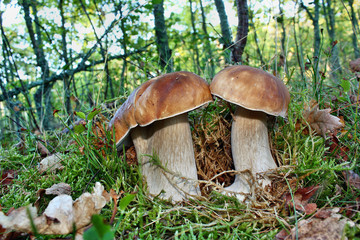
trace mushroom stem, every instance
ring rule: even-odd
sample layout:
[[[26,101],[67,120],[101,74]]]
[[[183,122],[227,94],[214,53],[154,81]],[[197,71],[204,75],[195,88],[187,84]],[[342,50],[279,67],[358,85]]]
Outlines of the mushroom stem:
[[[247,169],[253,174],[266,171],[272,168],[276,168],[275,162],[271,154],[269,143],[267,125],[266,121],[267,117],[266,113],[258,111],[253,111],[237,106],[236,109],[233,120],[231,134],[232,154],[236,171],[243,171]],[[234,183],[225,189],[229,191],[249,193],[250,189],[249,183],[244,178],[243,174],[237,174]],[[243,200],[243,196],[237,195],[239,199]]]
[[[198,180],[190,127],[186,113],[173,117],[155,122],[148,126],[144,127],[136,127],[132,132],[132,138],[135,146],[139,161],[142,167],[142,173],[146,180],[149,193],[153,195],[161,194],[160,198],[172,198],[173,201],[180,201],[184,199],[187,194],[194,195],[199,195],[199,189],[197,185]],[[161,167],[155,164],[148,155],[152,155],[156,153],[161,163]],[[163,189],[165,193],[161,193]]]

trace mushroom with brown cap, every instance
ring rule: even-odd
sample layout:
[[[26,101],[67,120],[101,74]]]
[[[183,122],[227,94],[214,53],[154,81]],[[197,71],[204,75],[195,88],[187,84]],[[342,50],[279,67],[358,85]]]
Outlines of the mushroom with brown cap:
[[[109,129],[114,129],[117,146],[121,146],[129,131],[137,153],[138,160],[141,164],[143,175],[146,179],[148,190],[151,195],[159,195],[159,197],[176,201],[183,200],[188,195],[199,195],[199,189],[197,185],[197,173],[190,127],[186,113],[212,101],[212,96],[210,92],[208,84],[200,77],[195,74],[183,71],[166,74],[149,80],[137,88],[129,97],[118,110],[109,124]],[[150,158],[155,152],[165,170],[153,163]]]
[[[210,86],[211,93],[216,96],[236,105],[236,109],[234,114],[231,132],[231,146],[235,169],[237,171],[243,171],[248,169],[254,174],[276,168],[275,162],[271,154],[268,135],[267,124],[267,114],[275,116],[286,117],[290,96],[288,90],[282,81],[274,76],[262,70],[247,66],[241,65],[226,68],[216,74]],[[234,192],[239,199],[243,200],[244,196],[239,193],[250,193],[250,186],[242,174],[237,174],[234,183],[224,190]]]

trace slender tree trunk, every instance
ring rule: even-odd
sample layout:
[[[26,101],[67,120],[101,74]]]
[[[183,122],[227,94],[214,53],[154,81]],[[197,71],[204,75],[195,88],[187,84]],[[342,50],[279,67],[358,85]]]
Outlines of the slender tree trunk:
[[[3,28],[2,20],[2,16],[0,13],[0,22],[1,36],[2,42],[3,56],[5,60],[7,59],[4,64],[6,69],[6,63],[8,62],[9,69],[10,71],[9,72],[5,69],[7,84],[14,81],[15,77],[15,73],[16,74],[18,79],[19,79],[21,86],[22,92],[28,105],[28,114],[29,114],[32,121],[33,125],[36,129],[40,129],[31,106],[32,106],[32,104],[29,95],[28,89],[26,88],[25,87],[23,82],[18,74],[18,72],[16,64],[14,60],[9,42],[5,34],[5,32]],[[5,101],[7,101],[13,97],[9,97],[8,93],[4,85],[3,90],[3,94],[1,95],[5,96]],[[30,121],[29,126],[31,129],[31,123]],[[8,76],[7,73],[11,74],[11,76]]]
[[[335,41],[336,41],[335,30],[335,17],[334,10],[331,5],[332,0],[326,0],[326,5],[324,0],[321,2],[323,3],[324,17],[326,21],[326,25],[327,29],[330,39],[331,45],[330,50],[331,48],[330,58],[331,76],[333,80],[338,81],[338,75],[337,73],[341,74],[343,72],[342,71],[339,60],[339,52],[338,47]]]
[[[359,33],[359,27],[357,18],[355,13],[354,6],[353,7],[354,0],[348,0],[350,6],[351,16],[351,20],[353,33],[352,36],[352,40],[354,51],[355,58],[360,58],[360,53],[358,45],[357,33]]]
[[[103,45],[96,33],[96,30],[88,13],[85,6],[83,1],[81,0],[78,2],[81,2],[80,3],[84,12],[85,13],[92,28],[95,36],[100,47],[100,52],[104,62],[104,71],[106,75],[106,82],[105,87],[104,98],[107,99],[108,93],[108,89],[110,88],[112,99],[114,96],[114,92],[112,86],[112,81],[110,75],[108,66],[107,53],[107,49],[104,49]],[[102,20],[99,16],[100,22],[102,22]],[[93,4],[96,6],[96,3]]]
[[[232,53],[232,58],[234,62],[238,63],[242,62],[242,55],[243,55],[247,40],[248,30],[248,18],[249,20],[248,13],[248,9],[247,0],[236,0],[237,6],[238,20],[238,24],[236,38]]]
[[[256,47],[256,51],[259,57],[261,63],[264,67],[265,63],[263,59],[262,53],[259,45],[257,33],[254,20],[254,16],[252,12],[253,11],[250,11],[249,18],[250,22],[249,25],[253,30],[255,43]]]
[[[163,0],[160,2],[162,3],[154,4],[154,7],[153,12],[155,19],[155,33],[157,46],[160,59],[160,67],[167,72],[171,72],[173,68],[173,65],[171,57],[172,53],[171,49],[169,47],[168,39],[167,30],[165,22],[164,13]]]
[[[314,63],[317,64],[319,59],[320,48],[321,40],[319,24],[319,19],[320,7],[319,0],[315,0],[313,1],[314,7],[314,13],[311,13],[309,9],[301,1],[301,6],[307,13],[313,24],[314,30],[314,43],[313,45],[314,49],[314,53],[313,57],[314,59]]]
[[[214,63],[212,55],[212,50],[209,38],[209,35],[207,31],[206,21],[205,12],[203,5],[202,0],[199,0],[200,4],[202,21],[202,29],[204,33],[205,37],[204,39],[206,51],[205,60],[206,64],[210,63],[209,64],[208,69],[210,70],[205,72],[208,73],[205,77],[206,79],[210,78],[211,79],[215,74]]]
[[[200,73],[201,65],[200,67],[199,53],[197,41],[197,32],[195,24],[195,17],[192,6],[193,1],[191,0],[189,0],[190,6],[191,22],[193,31],[192,34],[192,43],[194,47],[195,59],[194,69],[195,73],[199,74]]]
[[[299,68],[300,68],[301,78],[304,83],[305,86],[302,87],[308,88],[306,86],[306,82],[304,72],[305,71],[304,66],[302,50],[302,46],[300,45],[299,44],[297,35],[296,30],[296,25],[297,25],[296,21],[296,17],[294,15],[293,20],[293,25],[294,37],[296,50],[296,54]]]
[[[228,21],[228,19],[223,1],[224,0],[213,0],[215,1],[215,5],[220,19],[220,23],[222,35],[222,43],[224,44],[225,62],[227,63],[231,63],[231,47],[233,42],[232,40],[232,36]]]
[[[282,31],[281,32],[281,52],[280,59],[282,59],[282,61],[280,61],[281,65],[284,66],[284,70],[287,76],[289,74],[288,71],[287,62],[286,45],[285,47],[286,34],[285,21],[284,14],[282,6],[283,2],[282,0],[279,0],[279,16],[276,20],[280,23]]]
[[[64,0],[59,0],[59,8],[61,20],[61,27],[60,32],[61,30],[62,44],[62,58],[65,64],[66,68],[71,68],[70,63],[68,56],[66,33],[67,33],[65,26],[64,5]],[[71,82],[71,78],[67,76],[65,76],[63,80],[64,100],[66,113],[69,115],[73,114],[70,98],[71,93],[70,88]]]
[[[23,3],[24,15],[25,21],[27,28],[36,57],[37,64],[41,69],[42,72],[41,77],[44,82],[50,75],[49,66],[44,54],[42,37],[41,36],[40,23],[37,14],[36,1],[24,0]],[[37,89],[34,95],[35,104],[39,118],[45,130],[46,129],[50,129],[53,120],[51,100],[51,90],[54,83],[45,83]],[[32,7],[35,25],[36,35],[35,39],[35,33],[33,27],[33,22],[30,16],[30,6]]]

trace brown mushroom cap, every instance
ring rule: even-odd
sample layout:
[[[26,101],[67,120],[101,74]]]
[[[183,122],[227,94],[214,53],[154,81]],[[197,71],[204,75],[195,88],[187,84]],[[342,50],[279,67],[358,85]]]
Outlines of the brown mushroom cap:
[[[108,125],[108,129],[110,130],[114,130],[115,132],[115,140],[117,144],[123,140],[127,135],[131,128],[133,128],[137,126],[138,125],[136,121],[135,122],[134,111],[135,111],[134,104],[136,93],[137,92],[139,88],[136,88],[130,95],[127,99],[120,107],[116,112],[112,119],[110,121]]]
[[[146,126],[155,121],[172,117],[188,112],[212,101],[212,96],[208,85],[204,79],[193,73],[182,71],[166,74],[158,77],[152,80],[145,90],[143,87],[141,91],[138,91],[135,104],[135,119],[140,126]]]
[[[167,74],[151,79],[144,83],[132,92],[128,98],[117,111],[109,124],[108,129],[115,128],[115,138],[117,145],[126,137],[130,130],[138,125],[145,126],[150,124],[155,121],[172,117],[192,110],[212,101],[212,96],[210,92],[209,87],[205,80],[193,73],[181,71]]]
[[[238,65],[236,66],[232,66],[224,69],[215,75],[211,84],[210,89],[213,95],[217,96],[225,100],[250,110],[261,111],[270,115],[286,117],[288,105],[290,101],[290,96],[286,87],[282,81],[274,76],[262,70],[248,66],[242,65]]]

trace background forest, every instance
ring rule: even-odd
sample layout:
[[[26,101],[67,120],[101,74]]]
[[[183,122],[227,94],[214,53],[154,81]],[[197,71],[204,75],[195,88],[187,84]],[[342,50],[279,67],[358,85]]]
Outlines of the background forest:
[[[359,34],[360,2],[356,0],[316,0],[312,1],[264,0],[255,1],[237,0],[130,1],[126,0],[47,0],[43,1],[29,0],[14,1],[6,0],[0,2],[1,59],[0,72],[0,139],[1,143],[0,172],[3,181],[5,171],[17,169],[18,180],[0,191],[0,210],[8,211],[12,207],[20,207],[35,201],[37,190],[65,180],[71,185],[74,196],[78,196],[97,180],[102,181],[107,189],[132,193],[139,191],[128,213],[123,206],[115,219],[114,232],[118,238],[192,238],[207,239],[236,236],[242,239],[252,239],[254,234],[263,239],[274,238],[281,228],[290,231],[307,212],[300,216],[296,207],[285,212],[273,212],[273,205],[285,207],[273,199],[248,209],[237,203],[230,203],[227,215],[223,212],[222,204],[237,200],[209,194],[208,202],[192,203],[175,209],[158,198],[156,204],[145,197],[139,189],[137,166],[125,163],[130,156],[118,156],[112,149],[99,150],[99,142],[93,149],[88,143],[91,130],[84,136],[80,131],[65,137],[60,131],[80,119],[87,120],[83,125],[86,129],[93,118],[86,118],[84,114],[99,113],[109,119],[131,92],[143,82],[167,72],[182,71],[193,72],[210,82],[214,75],[228,65],[241,64],[260,68],[282,79],[290,91],[291,99],[288,119],[277,121],[271,134],[275,154],[280,165],[290,166],[289,171],[273,177],[285,176],[282,187],[292,194],[306,186],[322,190],[311,200],[318,204],[318,209],[336,206],[342,208],[341,213],[357,223],[359,219],[360,198],[359,155],[359,89],[360,69]],[[50,152],[75,153],[67,165],[67,170],[52,177],[36,176],[36,165],[40,160],[39,140]],[[314,106],[325,109],[342,120],[344,128],[331,133],[312,131],[311,121],[308,117]],[[211,119],[219,115],[228,120],[229,110],[226,106],[210,107],[205,112],[192,114],[194,132],[198,118]],[[74,138],[78,145],[86,145],[85,149],[68,143],[68,137]],[[89,171],[88,177],[77,170],[73,173],[72,166]],[[112,204],[105,212],[104,218],[110,221]],[[15,194],[20,187],[26,194]],[[346,233],[356,237],[359,231]],[[106,151],[107,157],[97,152]],[[117,161],[125,162],[117,167]],[[238,217],[239,212],[246,214]]]
[[[357,43],[358,20],[357,1],[324,1],[310,3],[289,1],[259,1],[247,4],[246,0],[225,2],[232,14],[228,16],[223,1],[182,1],[178,3],[167,2],[99,1],[42,1],[2,1],[1,6],[1,61],[1,114],[2,138],[10,131],[18,131],[20,121],[27,128],[52,129],[59,126],[52,116],[53,109],[64,110],[63,113],[72,114],[74,109],[85,110],[100,104],[113,102],[121,96],[130,92],[141,83],[162,73],[183,70],[191,71],[200,75],[209,81],[220,70],[227,64],[240,63],[262,68],[275,74],[297,90],[312,89],[309,94],[319,101],[319,86],[314,86],[312,75],[317,75],[315,81],[321,81],[318,75],[321,71],[326,83],[340,84],[344,79],[349,80],[349,61],[360,57]],[[309,70],[309,64],[316,66],[315,72]],[[4,116],[12,116],[12,120]]]

